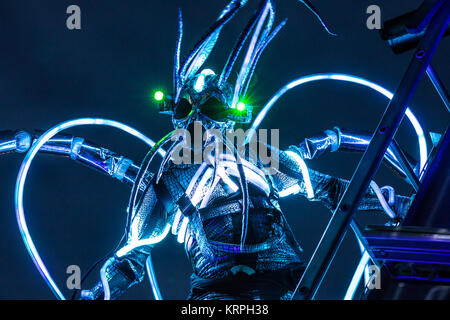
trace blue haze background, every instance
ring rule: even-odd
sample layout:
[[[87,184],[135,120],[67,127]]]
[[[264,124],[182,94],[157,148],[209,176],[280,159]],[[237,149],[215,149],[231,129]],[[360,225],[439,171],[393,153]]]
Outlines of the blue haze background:
[[[181,53],[186,54],[216,18],[227,1],[138,0],[128,1],[100,0],[48,1],[2,0],[0,7],[0,129],[46,129],[64,120],[90,116],[114,119],[131,125],[157,140],[171,129],[170,118],[158,114],[150,97],[155,89],[171,90],[173,58],[177,26],[177,7],[182,8],[184,19],[184,40]],[[299,76],[321,72],[339,72],[359,75],[395,90],[409,62],[411,52],[395,56],[375,31],[366,29],[366,8],[374,3],[380,6],[383,21],[414,9],[420,4],[420,0],[313,1],[339,37],[330,37],[306,8],[292,0],[277,0],[277,19],[289,18],[287,25],[267,49],[260,60],[249,94],[249,100],[258,108],[283,85]],[[65,286],[67,265],[77,264],[84,270],[115,245],[123,231],[129,188],[70,160],[39,155],[32,165],[25,191],[25,206],[30,232],[49,270],[66,295],[72,294]],[[385,98],[355,85],[330,82],[319,82],[294,90],[281,99],[263,124],[264,128],[280,128],[280,146],[286,147],[314,134],[337,125],[344,128],[374,130],[387,102]],[[35,268],[25,249],[16,224],[13,202],[14,184],[23,155],[12,154],[0,157],[0,299],[54,299]],[[163,296],[167,299],[184,299],[188,293],[190,269],[183,249],[173,237],[169,237],[154,250],[153,260]],[[330,212],[319,204],[295,197],[282,200],[282,205],[298,239],[304,247],[304,258],[309,259],[330,217]],[[318,298],[341,299],[359,258],[353,235],[349,234],[325,280]],[[140,162],[147,150],[143,144],[113,129],[84,127],[69,131]],[[424,79],[412,103],[412,108],[427,130],[442,132],[449,121],[448,115],[428,80]],[[248,5],[225,27],[215,51],[204,66],[217,70],[221,68],[236,38],[246,23],[257,4],[257,0],[250,0]],[[309,164],[316,170],[349,178],[360,158],[360,154],[331,154]],[[446,84],[450,81],[449,59],[450,40],[445,38],[432,62]],[[416,139],[411,126],[405,121],[397,136],[401,144],[414,156],[418,156]],[[384,167],[376,177],[380,185],[391,184],[401,193],[408,194],[411,189]],[[80,5],[82,15],[82,30],[66,29],[66,8],[72,4]],[[129,290],[122,299],[153,299],[146,279],[142,284]],[[385,223],[385,218],[372,215],[358,216],[362,224]],[[98,271],[91,276],[88,286],[98,281]]]

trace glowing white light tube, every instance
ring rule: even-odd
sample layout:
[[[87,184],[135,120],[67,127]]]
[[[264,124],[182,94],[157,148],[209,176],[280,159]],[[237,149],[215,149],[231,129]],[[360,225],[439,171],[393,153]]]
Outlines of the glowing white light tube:
[[[182,214],[180,210],[178,210],[174,218],[172,225],[171,233],[174,235],[178,234],[177,233],[177,229],[181,219]]]
[[[300,186],[297,184],[294,185],[279,192],[279,197],[283,198],[293,194],[298,194],[301,190]]]
[[[112,264],[114,260],[113,258],[109,258],[100,270],[100,277],[104,293],[104,300],[110,300],[110,288],[108,282],[108,280],[106,274],[107,268]]]
[[[179,243],[183,243],[184,241],[185,236],[187,228],[187,226],[189,222],[189,218],[185,217],[184,217],[180,227],[180,229],[177,236],[177,242]]]
[[[364,273],[365,268],[370,258],[369,254],[365,251],[364,251],[357,268],[354,274],[350,284],[345,295],[344,300],[352,300],[358,285]]]
[[[224,182],[224,183],[228,185],[228,186],[233,192],[237,192],[239,189],[238,185],[234,183],[230,177],[228,176],[223,167],[219,167],[217,170],[218,174]]]
[[[155,143],[140,132],[129,126],[119,122],[111,120],[95,118],[82,118],[63,122],[51,128],[38,138],[27,153],[21,165],[17,179],[15,189],[15,206],[16,216],[22,238],[29,253],[35,265],[47,284],[58,299],[64,300],[65,298],[52,278],[40,256],[35,246],[27,226],[23,204],[23,196],[26,179],[30,166],[35,156],[41,147],[53,137],[60,132],[68,128],[85,125],[100,125],[113,127],[124,131],[134,136],[143,141],[152,147]],[[162,156],[166,153],[162,150],[158,150]]]
[[[376,195],[386,214],[392,219],[396,217],[396,215],[390,207],[388,203],[386,201],[380,189],[376,183],[374,182],[376,181],[371,181],[370,185],[373,190],[376,194]]]
[[[138,241],[133,241],[129,243],[120,249],[116,252],[116,256],[120,258],[121,257],[125,255],[132,250],[138,247],[148,245],[152,245],[156,244],[160,242],[166,237],[169,232],[171,228],[171,225],[167,224],[164,229],[162,233],[160,235],[149,238],[137,240]]]
[[[270,188],[269,186],[263,177],[257,174],[252,170],[249,168],[245,166],[243,166],[244,171],[246,179],[268,195],[270,194]],[[225,168],[226,166],[226,173],[236,177],[239,177],[239,173],[236,162],[224,161],[220,162]]]
[[[302,173],[307,193],[307,197],[310,199],[314,198],[314,192],[307,167],[304,161],[301,156],[296,153],[292,151],[289,150],[285,153],[289,155],[296,161],[300,168]]]
[[[291,89],[300,85],[315,81],[324,80],[334,80],[354,83],[373,89],[391,100],[393,97],[393,93],[379,85],[360,77],[351,75],[334,73],[327,73],[323,74],[314,74],[301,77],[289,83],[280,89],[266,104],[255,119],[251,127],[254,131],[249,132],[255,132],[260,124],[272,107],[278,100],[282,96]],[[416,133],[418,139],[420,155],[420,171],[422,171],[427,160],[427,145],[423,130],[419,122],[411,110],[407,108],[405,113],[412,125]],[[246,139],[248,143],[252,137],[251,133]]]
[[[191,199],[192,204],[195,206],[200,202],[202,194],[203,189],[207,182],[212,176],[213,170],[210,168],[208,168],[201,179]]]
[[[155,298],[155,300],[163,300],[161,293],[158,286],[156,282],[156,275],[155,275],[151,257],[151,255],[149,255],[146,261],[146,268],[151,287]]]

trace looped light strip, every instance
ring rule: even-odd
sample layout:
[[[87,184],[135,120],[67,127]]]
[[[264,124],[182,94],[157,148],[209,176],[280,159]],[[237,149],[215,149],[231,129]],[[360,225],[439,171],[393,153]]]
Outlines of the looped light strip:
[[[309,172],[307,167],[302,157],[293,151],[288,150],[284,152],[293,158],[299,166],[301,170],[307,193],[307,197],[310,199],[314,198],[314,192],[310,178]],[[289,192],[295,192],[295,189],[299,191],[300,187],[301,186],[297,185],[298,189],[294,186],[287,189],[291,189],[287,193],[284,189],[285,192],[283,195],[279,195],[283,197],[291,193],[288,193]]]
[[[20,168],[15,187],[15,206],[16,216],[22,238],[29,253],[36,267],[52,291],[58,299],[65,300],[64,296],[61,292],[48,271],[35,246],[27,226],[23,204],[23,196],[26,179],[30,166],[35,156],[42,146],[58,133],[68,128],[85,125],[99,125],[113,127],[119,129],[128,133],[143,141],[151,147],[156,143],[132,127],[116,121],[106,119],[94,118],[80,118],[63,122],[51,128],[38,138],[27,153]],[[166,153],[161,149],[159,152],[162,156]]]
[[[252,136],[275,103],[288,91],[293,88],[311,82],[322,80],[332,80],[349,82],[361,85],[369,88],[375,90],[389,99],[392,100],[394,94],[381,86],[363,78],[357,76],[335,73],[326,73],[322,74],[315,74],[304,76],[290,82],[281,88],[266,104],[255,119],[251,127],[250,133],[246,138],[247,143],[251,140]],[[423,130],[419,122],[410,108],[407,108],[405,114],[414,128],[418,139],[420,155],[420,171],[422,171],[426,163],[428,154],[427,153],[427,145]]]
[[[152,245],[156,244],[162,241],[167,235],[171,229],[171,225],[167,224],[161,234],[157,236],[154,236],[150,238],[133,241],[123,247],[117,251],[115,255],[119,258],[122,257],[134,249],[141,246]]]

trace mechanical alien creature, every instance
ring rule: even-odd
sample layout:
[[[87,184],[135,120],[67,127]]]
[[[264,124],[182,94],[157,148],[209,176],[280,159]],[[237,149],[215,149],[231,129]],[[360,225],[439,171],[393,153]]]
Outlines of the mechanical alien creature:
[[[32,159],[38,151],[66,156],[103,172],[132,186],[128,209],[128,219],[125,233],[116,249],[98,263],[102,263],[100,274],[101,281],[92,289],[80,291],[80,299],[114,299],[142,280],[147,270],[157,299],[161,297],[154,274],[150,257],[152,248],[170,232],[184,245],[193,269],[189,299],[290,299],[294,297],[295,288],[305,268],[301,248],[294,236],[279,205],[279,198],[293,194],[299,194],[313,201],[320,201],[330,209],[335,209],[348,184],[346,180],[324,174],[308,168],[305,163],[326,153],[341,150],[364,150],[370,140],[370,135],[343,130],[337,127],[283,150],[261,143],[257,147],[265,147],[278,156],[278,165],[270,167],[249,156],[245,148],[254,137],[250,136],[240,145],[226,139],[226,133],[234,129],[235,125],[250,123],[252,108],[243,103],[250,81],[262,52],[284,25],[285,21],[273,29],[274,9],[270,0],[263,0],[242,32],[220,74],[208,69],[200,70],[213,49],[224,26],[246,2],[233,0],[228,4],[214,24],[195,46],[181,66],[180,53],[183,28],[180,11],[178,41],[176,46],[173,96],[167,96],[160,92],[155,95],[162,113],[171,114],[175,130],[155,144],[134,129],[114,121],[99,119],[80,119],[66,122],[34,137],[23,131],[1,131],[0,152],[28,152],[20,171],[16,191],[16,210],[23,238],[36,265],[57,297],[64,298],[47,271],[28,233],[22,205],[23,184]],[[76,137],[58,134],[64,129],[85,124],[112,126],[129,132],[153,146],[140,165],[135,165],[132,160]],[[391,187],[379,188],[374,181],[360,204],[359,211],[376,211],[388,214],[393,223],[403,217],[411,198],[396,195]],[[301,83],[325,79],[352,81],[375,89],[383,93],[383,89],[360,78],[334,74],[304,78],[283,88],[262,110],[251,128],[256,129],[268,110],[283,93]],[[186,136],[194,132],[196,124],[206,131],[214,130],[220,134],[206,136],[199,149],[189,147]],[[210,148],[210,157],[198,163],[173,161],[180,150],[192,153],[194,157]],[[246,43],[248,47],[234,86],[230,84],[229,78]],[[392,150],[397,146],[392,145],[385,158],[394,170],[405,177]],[[163,156],[159,170],[153,174],[148,167],[158,152]],[[218,145],[225,146],[225,152],[218,152]],[[410,119],[416,119],[409,112]]]

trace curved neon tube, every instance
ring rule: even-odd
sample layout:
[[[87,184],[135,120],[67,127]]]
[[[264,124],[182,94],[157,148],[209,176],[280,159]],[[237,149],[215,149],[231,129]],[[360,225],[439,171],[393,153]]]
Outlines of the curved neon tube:
[[[205,162],[203,162],[194,175],[185,192],[188,197],[192,191],[192,190],[200,176],[203,172],[207,165],[207,163]]]
[[[40,148],[54,136],[64,130],[73,127],[85,125],[101,125],[113,127],[124,131],[136,137],[151,146],[155,144],[152,140],[133,128],[129,126],[119,122],[111,120],[95,118],[82,118],[63,122],[53,127],[40,136],[27,153],[20,168],[15,187],[15,206],[16,216],[22,238],[29,253],[35,265],[47,284],[58,299],[65,300],[64,296],[61,292],[48,271],[35,246],[27,226],[23,205],[23,196],[24,188],[28,171],[33,160]],[[161,150],[160,154],[164,156],[164,151]]]
[[[260,124],[272,107],[278,100],[282,96],[291,89],[300,85],[315,81],[324,80],[334,80],[355,83],[373,89],[391,100],[394,94],[381,86],[363,78],[351,75],[332,73],[326,73],[324,74],[314,74],[301,77],[289,83],[280,89],[266,104],[255,119],[250,129],[252,129],[256,131]],[[423,130],[419,122],[411,110],[407,108],[405,113],[412,125],[417,135],[418,139],[420,155],[420,171],[422,171],[427,160],[427,145]],[[246,138],[246,142],[250,141],[251,135]]]
[[[296,184],[289,187],[279,192],[279,197],[283,198],[289,196],[289,195],[298,194],[301,190],[300,186],[297,184]]]
[[[200,181],[191,199],[192,204],[195,206],[200,202],[202,195],[202,191],[205,186],[207,182],[212,176],[213,170],[210,168],[208,168],[203,176]]]
[[[259,175],[249,168],[245,166],[243,166],[247,181],[252,183],[268,195],[270,194],[270,188],[266,181]],[[221,161],[222,165],[227,167],[226,169],[230,175],[237,177],[239,177],[239,173],[236,162],[225,161]]]
[[[138,247],[148,245],[153,245],[158,243],[162,241],[167,235],[171,229],[171,224],[166,224],[165,228],[161,234],[150,238],[133,241],[123,247],[116,252],[116,256],[119,258],[125,255],[132,250]]]
[[[187,230],[188,222],[189,224],[189,219],[186,217],[184,217],[179,231],[177,237],[177,242],[179,243],[183,243],[184,241],[185,235]]]
[[[114,260],[111,258],[109,258],[105,264],[102,267],[100,271],[100,277],[104,293],[104,300],[110,300],[110,288],[108,282],[108,280],[106,274],[107,268],[111,265]]]
[[[360,249],[361,254],[364,255],[365,251],[366,252],[365,248],[363,244],[359,238],[357,238],[358,245]],[[370,277],[368,267],[366,266],[364,273],[365,284],[366,283],[368,283]]]
[[[380,189],[376,183],[377,182],[371,181],[370,184],[371,187],[376,194],[377,197],[385,212],[390,218],[394,219],[396,215],[390,207],[386,201]]]
[[[370,258],[369,254],[365,250],[364,252],[357,267],[356,271],[353,276],[350,284],[344,297],[344,300],[352,300],[356,291],[358,285],[361,279],[367,264]]]
[[[180,210],[178,210],[174,218],[172,225],[171,233],[174,235],[178,234],[177,233],[177,231],[181,218],[182,214]]]
[[[151,255],[149,255],[146,261],[146,268],[148,276],[152,289],[155,299],[156,300],[163,300],[162,296],[156,281],[156,275],[155,275],[151,257]]]
[[[192,197],[191,202],[195,206],[200,202],[201,198],[201,194],[204,187],[209,179],[211,178],[213,171],[211,168],[208,168],[203,176],[200,181]],[[179,228],[177,236],[177,243],[183,243],[185,240],[186,233],[189,221],[190,218],[184,217]],[[206,167],[206,163],[203,163],[201,167],[197,171],[195,177],[194,175],[195,180],[193,179],[188,187],[186,194],[190,193],[187,191],[191,191],[195,183],[192,183],[192,181],[197,181],[204,168]],[[177,223],[179,224],[180,219]],[[181,219],[181,214],[180,217]]]
[[[307,193],[307,197],[310,199],[314,198],[314,192],[307,167],[304,161],[301,156],[296,153],[292,151],[289,150],[285,152],[285,153],[293,157],[297,163],[300,167],[303,176],[303,180],[304,180]]]
[[[237,192],[239,189],[239,188],[232,180],[227,174],[225,170],[221,165],[219,168],[218,166],[217,172],[218,174],[224,182],[233,192]]]

